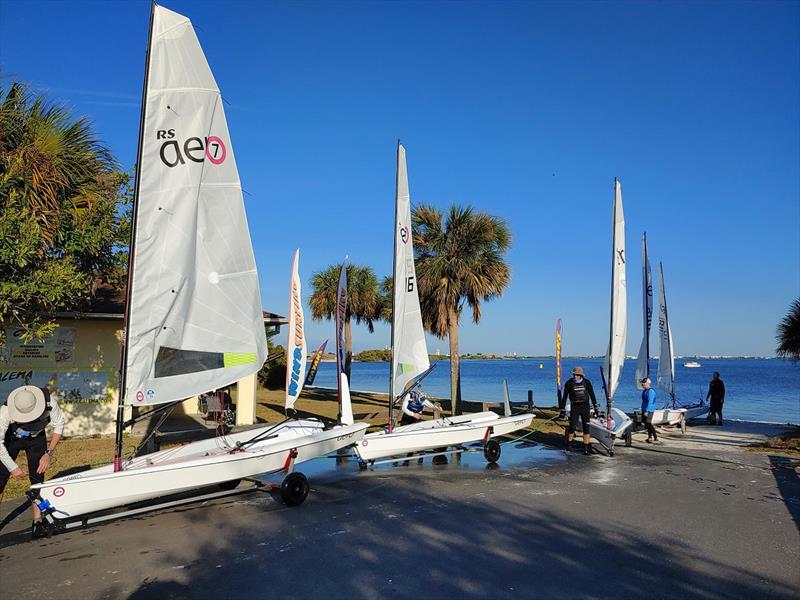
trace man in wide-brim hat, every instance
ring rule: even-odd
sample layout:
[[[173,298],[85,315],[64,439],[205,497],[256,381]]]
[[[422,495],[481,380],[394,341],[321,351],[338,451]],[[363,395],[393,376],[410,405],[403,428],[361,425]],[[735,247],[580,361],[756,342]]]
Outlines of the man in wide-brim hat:
[[[590,403],[597,412],[597,402],[591,381],[585,378],[583,368],[578,366],[573,369],[573,376],[565,382],[563,395],[564,401],[568,398],[571,402],[569,425],[567,430],[566,445],[568,451],[573,440],[579,419],[582,423],[584,454],[591,454],[589,421],[591,416]]]
[[[63,433],[64,417],[55,399],[51,397],[48,388],[26,385],[15,389],[10,393],[4,405],[0,406],[0,494],[2,493],[10,477],[19,478],[25,474],[15,461],[20,452],[24,451],[27,459],[29,479],[32,485],[44,482],[44,474],[50,465],[54,450]],[[35,538],[41,533],[41,513],[34,503],[33,510],[34,519],[32,532]],[[45,429],[52,425],[53,433],[48,446]]]

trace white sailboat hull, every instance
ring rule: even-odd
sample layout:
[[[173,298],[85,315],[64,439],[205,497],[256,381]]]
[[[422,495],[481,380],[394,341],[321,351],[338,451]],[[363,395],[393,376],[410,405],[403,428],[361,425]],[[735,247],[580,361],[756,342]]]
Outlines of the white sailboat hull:
[[[368,424],[337,426],[326,430],[322,423],[310,419],[254,429],[223,437],[203,440],[136,458],[125,464],[122,471],[114,472],[110,465],[47,481],[32,487],[57,510],[52,516],[58,519],[70,518],[243,478],[280,471],[286,466],[292,449],[298,450],[295,465],[361,441]],[[268,430],[269,436],[241,451],[230,452],[237,442],[244,442]]]
[[[709,412],[709,404],[703,403],[699,404],[685,407],[686,413],[686,419],[688,420],[701,417]]]
[[[602,419],[594,418],[590,419],[590,436],[608,450],[613,452],[613,447],[616,440],[622,438],[628,428],[632,426],[633,422],[623,411],[617,408],[611,408],[612,424],[610,430],[607,426],[606,419]]]
[[[374,460],[379,458],[403,455],[437,448],[460,445],[506,434],[530,426],[534,418],[532,414],[524,414],[507,417],[500,417],[495,413],[488,411],[479,413],[448,418],[427,420],[417,423],[396,428],[390,433],[385,431],[368,434],[356,445],[356,451],[362,461]]]
[[[667,408],[654,411],[652,417],[652,425],[676,425],[686,418],[686,409],[682,408]]]

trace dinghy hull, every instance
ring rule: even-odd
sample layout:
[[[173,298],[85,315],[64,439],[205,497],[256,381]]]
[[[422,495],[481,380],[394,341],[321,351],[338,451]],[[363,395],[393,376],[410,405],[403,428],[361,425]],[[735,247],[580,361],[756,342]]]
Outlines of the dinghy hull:
[[[326,430],[321,422],[310,420],[302,420],[245,431],[220,438],[207,439],[136,458],[123,465],[123,471],[115,472],[110,465],[55,479],[31,488],[56,509],[52,516],[57,519],[66,519],[239,479],[280,471],[288,465],[291,451],[296,448],[295,464],[327,454],[361,441],[368,424],[337,426]],[[244,442],[268,431],[267,438],[241,450],[231,451],[237,442]]]
[[[530,426],[534,418],[532,414],[524,414],[507,417],[500,417],[494,413],[489,411],[470,415],[463,415],[451,418],[434,419],[396,428],[390,433],[385,431],[368,434],[356,445],[356,451],[362,462],[387,457],[397,456],[450,446],[455,446],[488,439],[513,432]]]

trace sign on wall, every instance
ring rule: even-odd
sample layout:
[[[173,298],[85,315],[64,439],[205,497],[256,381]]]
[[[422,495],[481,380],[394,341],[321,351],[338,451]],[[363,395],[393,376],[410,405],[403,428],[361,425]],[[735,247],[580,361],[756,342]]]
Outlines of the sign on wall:
[[[29,384],[42,387],[46,385],[60,402],[91,402],[104,401],[110,398],[109,385],[114,373],[114,368],[94,369],[85,364],[80,364],[76,356],[76,328],[59,326],[53,334],[42,340],[23,341],[21,337],[22,330],[12,327],[5,328],[6,344],[0,351],[0,405],[5,403],[11,391],[20,386]]]

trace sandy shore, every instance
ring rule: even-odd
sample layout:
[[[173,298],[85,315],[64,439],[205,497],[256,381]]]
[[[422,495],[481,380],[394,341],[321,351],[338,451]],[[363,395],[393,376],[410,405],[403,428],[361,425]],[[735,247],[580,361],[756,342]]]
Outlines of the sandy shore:
[[[619,448],[614,458],[560,451],[543,444],[506,443],[499,469],[488,469],[478,453],[441,467],[426,464],[358,471],[352,461],[337,466],[330,458],[310,462],[302,467],[312,480],[312,492],[304,506],[288,509],[269,494],[255,493],[116,522],[29,543],[19,527],[0,536],[0,563],[4,592],[20,598],[251,597],[255,594],[310,598],[366,598],[563,597],[688,597],[711,598],[750,597],[796,598],[800,590],[800,461],[776,452],[752,451],[746,445],[782,429],[777,426],[732,422],[724,427],[693,426],[684,437],[678,432],[662,434],[663,444],[646,446],[636,434],[633,448]],[[41,568],[46,577],[30,577],[31,564]]]

